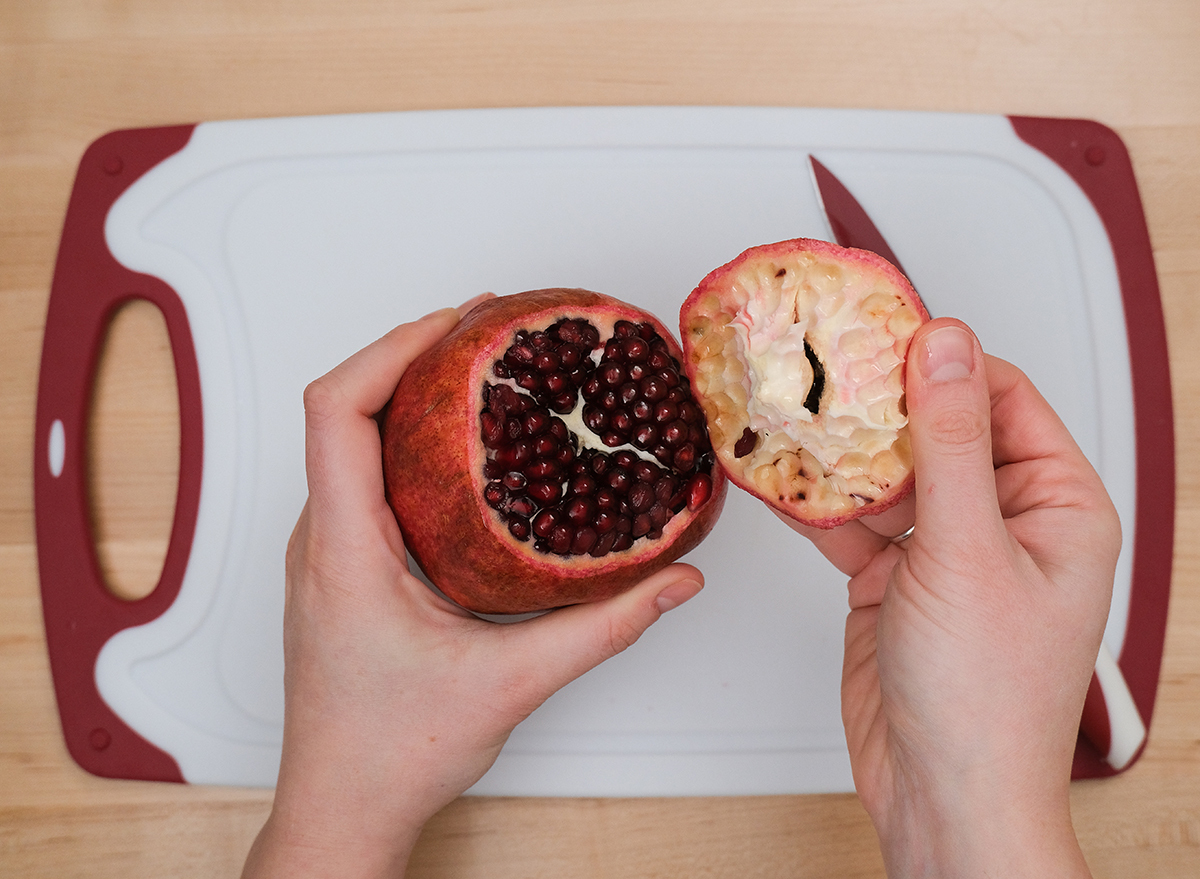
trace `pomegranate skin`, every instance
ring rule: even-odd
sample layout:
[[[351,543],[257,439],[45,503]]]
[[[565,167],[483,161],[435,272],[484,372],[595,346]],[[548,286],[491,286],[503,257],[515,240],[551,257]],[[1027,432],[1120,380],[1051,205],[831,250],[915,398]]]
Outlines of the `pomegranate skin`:
[[[781,513],[805,525],[826,529],[891,508],[913,490],[914,482],[903,389],[905,357],[911,336],[930,316],[908,279],[891,263],[874,253],[813,239],[796,239],[751,248],[705,277],[680,308],[680,329],[688,375],[704,410],[714,451],[729,480]]]
[[[610,296],[579,289],[547,289],[494,298],[474,307],[445,338],[414,360],[401,379],[383,421],[383,464],[387,499],[400,526],[406,546],[427,577],[447,596],[470,611],[493,614],[523,613],[601,600],[621,593],[696,547],[710,533],[723,507],[727,485],[722,469],[713,463],[709,498],[695,510],[686,507],[667,521],[658,540],[638,539],[630,549],[597,557],[586,554],[562,555],[538,551],[530,540],[518,541],[484,499],[486,450],[480,434],[485,385],[498,383],[491,370],[519,329],[540,330],[563,318],[585,318],[607,338],[617,320],[652,324],[682,368],[683,352],[669,331],[654,316]]]

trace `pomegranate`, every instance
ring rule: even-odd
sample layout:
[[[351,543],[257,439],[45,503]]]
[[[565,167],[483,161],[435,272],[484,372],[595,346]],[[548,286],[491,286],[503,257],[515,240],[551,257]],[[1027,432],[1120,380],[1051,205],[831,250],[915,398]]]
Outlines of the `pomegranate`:
[[[725,498],[726,480],[715,460],[703,417],[681,365],[682,349],[654,316],[611,297],[580,289],[549,289],[498,297],[475,307],[445,338],[410,364],[396,390],[383,424],[384,470],[388,498],[411,554],[432,582],[454,601],[476,612],[510,614],[597,600],[618,594],[698,545],[716,522]]]
[[[730,480],[796,521],[826,529],[891,507],[913,489],[912,462],[904,394],[904,364],[910,337],[930,317],[910,283],[893,265],[874,253],[807,238],[754,247],[706,276],[682,305],[680,321],[686,368],[704,412],[716,457]]]

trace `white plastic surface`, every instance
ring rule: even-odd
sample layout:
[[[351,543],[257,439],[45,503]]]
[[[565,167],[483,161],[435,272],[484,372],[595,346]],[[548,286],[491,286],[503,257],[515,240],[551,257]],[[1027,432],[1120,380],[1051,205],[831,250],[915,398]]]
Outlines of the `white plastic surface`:
[[[961,316],[979,332],[986,350],[1021,364],[1060,413],[1102,475],[1129,529],[1134,509],[1132,403],[1122,307],[1110,247],[1089,201],[1054,163],[1018,140],[1003,117],[837,111],[704,108],[586,108],[415,113],[208,123],[199,126],[187,147],[147,173],[112,207],[105,232],[119,262],[165,280],[185,303],[197,350],[204,407],[204,472],[194,545],[179,598],[163,617],[110,639],[95,671],[103,698],[135,731],[176,758],[188,782],[270,786],[275,781],[281,740],[283,559],[285,543],[305,497],[301,392],[306,383],[399,323],[490,289],[500,294],[547,286],[585,286],[638,303],[674,326],[682,300],[708,271],[753,245],[800,236],[829,238],[805,161],[811,151],[855,194],[897,254],[932,314]],[[735,489],[713,536],[689,557],[708,577],[702,596],[662,618],[634,647],[564,689],[518,728],[476,794],[603,796],[797,793],[852,790],[838,703],[845,596],[844,578],[758,503]],[[1130,566],[1123,554],[1106,642],[1118,654],[1127,614]]]

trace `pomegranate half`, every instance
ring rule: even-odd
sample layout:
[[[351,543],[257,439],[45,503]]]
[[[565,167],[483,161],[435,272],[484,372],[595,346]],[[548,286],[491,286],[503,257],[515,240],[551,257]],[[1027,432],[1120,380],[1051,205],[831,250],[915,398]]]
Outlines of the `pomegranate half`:
[[[691,392],[677,341],[653,315],[608,296],[580,289],[547,289],[494,298],[474,307],[446,337],[412,363],[398,385],[382,428],[386,492],[409,551],[431,581],[447,596],[472,611],[501,614],[520,613],[603,599],[624,591],[698,545],[715,524],[725,499],[726,479],[715,461],[700,408]]]
[[[705,277],[681,307],[680,323],[686,368],[706,416],[710,438],[718,460],[730,480],[784,514],[804,524],[827,528],[892,507],[914,487],[904,392],[904,364],[911,336],[930,317],[910,283],[892,264],[874,253],[811,239],[797,239],[752,248]]]

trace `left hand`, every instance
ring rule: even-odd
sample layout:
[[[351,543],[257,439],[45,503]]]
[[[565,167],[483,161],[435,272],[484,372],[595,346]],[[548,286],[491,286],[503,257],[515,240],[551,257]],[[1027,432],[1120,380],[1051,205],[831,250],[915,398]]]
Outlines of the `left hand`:
[[[562,609],[520,623],[496,624],[482,620],[436,595],[409,571],[402,536],[384,495],[380,438],[374,415],[386,405],[407,365],[451,329],[475,300],[458,309],[446,309],[397,328],[313,383],[305,391],[307,472],[310,494],[287,549],[285,626],[285,723],[282,761],[273,810],[251,853],[244,876],[400,876],[423,823],[486,773],[514,727],[559,688],[632,644],[665,611],[696,595],[703,583],[699,571],[689,565],[674,564],[608,601]]]

